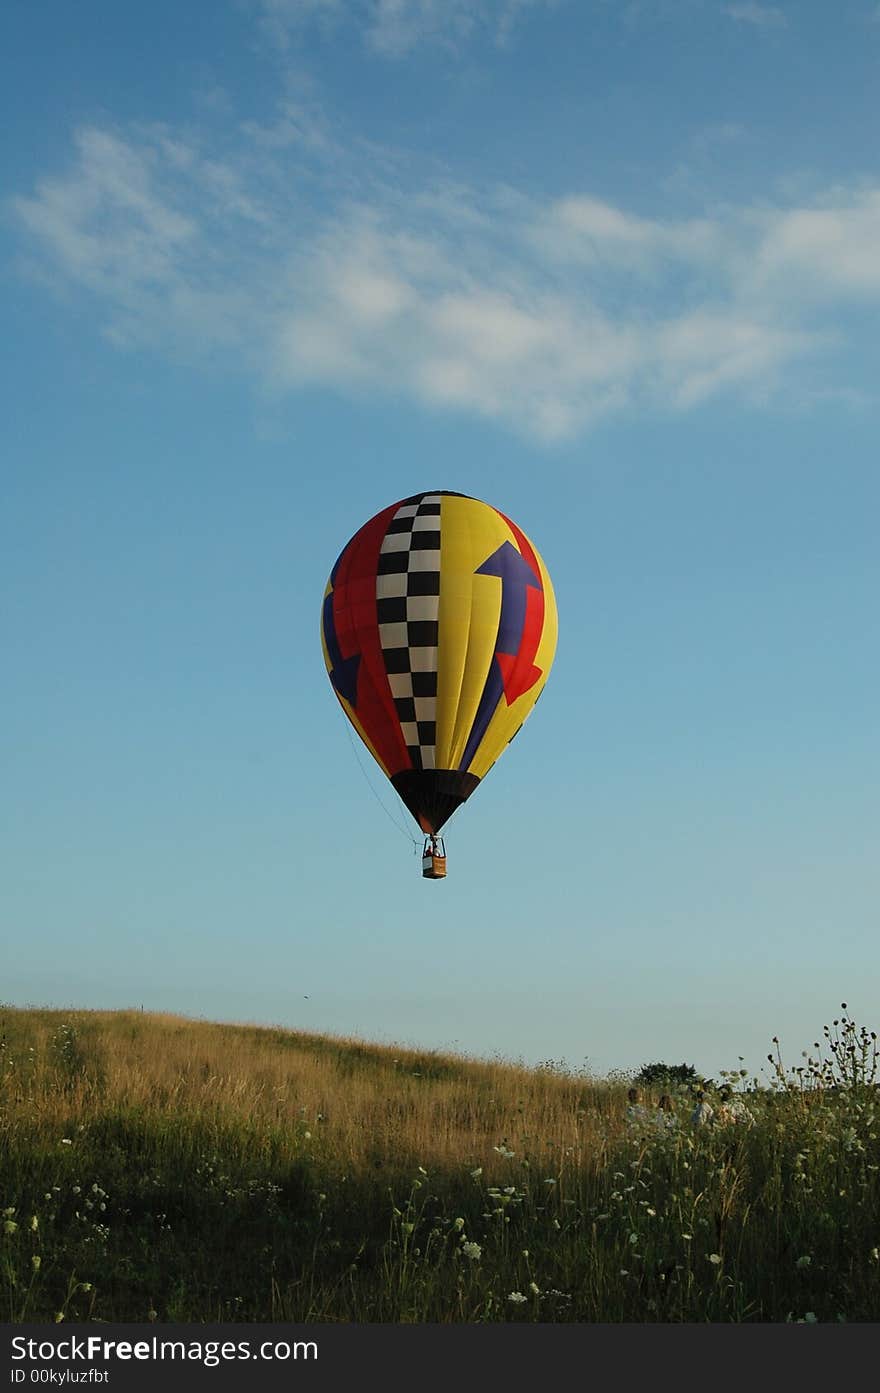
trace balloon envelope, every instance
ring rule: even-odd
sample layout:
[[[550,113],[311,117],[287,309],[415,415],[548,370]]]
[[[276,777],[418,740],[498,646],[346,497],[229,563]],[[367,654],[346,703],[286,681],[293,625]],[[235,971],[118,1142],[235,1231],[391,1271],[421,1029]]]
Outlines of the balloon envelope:
[[[550,577],[537,550],[517,525],[491,505],[456,493],[437,491],[415,495],[383,509],[354,535],[339,556],[326,587],[322,617],[322,644],[330,680],[346,715],[425,833],[436,833],[479,784],[521,726],[544,687],[557,644],[557,612]]]

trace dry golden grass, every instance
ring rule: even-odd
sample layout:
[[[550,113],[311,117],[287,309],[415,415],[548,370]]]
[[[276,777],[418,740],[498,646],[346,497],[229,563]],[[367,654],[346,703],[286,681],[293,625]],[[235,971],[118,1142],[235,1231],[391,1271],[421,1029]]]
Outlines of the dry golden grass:
[[[27,1011],[29,1045],[35,1062],[31,1071],[18,1069],[9,1083],[29,1100],[42,1128],[51,1133],[77,1122],[87,1124],[99,1113],[119,1110],[239,1125],[244,1117],[259,1129],[308,1127],[313,1151],[332,1155],[341,1166],[379,1165],[388,1157],[408,1158],[425,1166],[485,1164],[505,1142],[579,1167],[590,1153],[599,1161],[609,1131],[623,1120],[620,1093],[584,1078],[440,1053],[373,1045],[355,1039],[244,1025],[221,1025],[169,1015],[136,1012],[41,1012]],[[67,1089],[59,1092],[57,1066],[64,1028],[72,1031]],[[15,1036],[15,1011],[4,1012],[7,1036]]]

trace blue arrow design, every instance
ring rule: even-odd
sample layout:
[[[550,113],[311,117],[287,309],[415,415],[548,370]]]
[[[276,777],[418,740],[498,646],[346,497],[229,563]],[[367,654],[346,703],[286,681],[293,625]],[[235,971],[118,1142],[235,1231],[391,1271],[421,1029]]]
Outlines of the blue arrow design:
[[[356,707],[357,689],[357,680],[361,654],[357,653],[349,658],[343,658],[336,633],[333,615],[333,591],[325,597],[323,608],[323,626],[326,645],[331,662],[330,679],[334,689],[352,705]]]
[[[496,576],[502,580],[502,597],[495,651],[514,656],[518,653],[522,639],[526,614],[526,592],[529,585],[541,589],[540,580],[522,555],[509,541],[505,541],[477,570],[476,574]],[[503,676],[497,657],[493,657],[472,729],[458,770],[466,770],[474,756],[485,734],[492,717],[504,692]]]
[[[541,589],[540,580],[522,555],[509,541],[505,541],[478,569],[476,574],[490,575],[500,577],[502,581],[502,601],[495,650],[513,656],[517,654],[521,645],[526,613],[526,591],[528,586]]]

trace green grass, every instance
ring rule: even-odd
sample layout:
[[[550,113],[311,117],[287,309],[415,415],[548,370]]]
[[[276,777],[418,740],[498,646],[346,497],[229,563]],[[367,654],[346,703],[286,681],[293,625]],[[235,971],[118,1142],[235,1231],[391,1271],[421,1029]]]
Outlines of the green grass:
[[[64,1013],[0,1009],[0,1318],[8,1320],[391,1322],[876,1321],[880,1316],[880,1119],[868,1036],[844,1018],[826,1038],[826,1055],[786,1074],[779,1060],[771,1086],[748,1094],[756,1124],[691,1128],[689,1098],[681,1097],[673,1130],[626,1123],[626,1084],[567,1074],[280,1031],[218,1025],[132,1013]]]

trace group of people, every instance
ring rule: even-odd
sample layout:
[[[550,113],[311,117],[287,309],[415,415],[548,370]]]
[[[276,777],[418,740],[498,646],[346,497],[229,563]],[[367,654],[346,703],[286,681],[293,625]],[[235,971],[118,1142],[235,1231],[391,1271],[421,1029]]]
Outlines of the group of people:
[[[642,1102],[639,1090],[635,1086],[628,1089],[627,1124],[634,1129],[641,1129],[655,1127],[660,1130],[672,1130],[678,1126],[678,1119],[672,1099],[669,1094],[662,1094],[654,1109]]]
[[[691,1116],[692,1123],[697,1126],[709,1123],[722,1126],[728,1125],[753,1126],[755,1122],[754,1116],[740,1095],[734,1094],[730,1088],[725,1086],[719,1091],[717,1105],[713,1107],[702,1090],[696,1094],[696,1103]]]
[[[716,1106],[710,1102],[704,1090],[697,1091],[693,1108],[690,1114],[690,1122],[694,1127],[738,1125],[753,1126],[755,1119],[741,1097],[734,1095],[731,1089],[724,1087],[719,1092]],[[676,1128],[680,1124],[671,1095],[662,1094],[655,1107],[651,1108],[642,1102],[638,1088],[632,1087],[628,1090],[627,1125],[634,1128],[654,1127],[662,1131]]]

